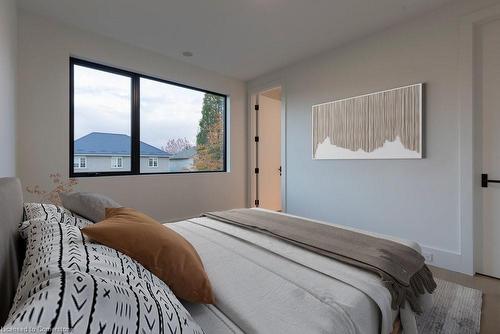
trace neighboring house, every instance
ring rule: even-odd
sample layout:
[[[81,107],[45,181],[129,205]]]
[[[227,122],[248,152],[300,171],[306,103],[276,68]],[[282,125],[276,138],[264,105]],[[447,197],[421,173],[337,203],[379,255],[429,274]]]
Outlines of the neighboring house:
[[[197,153],[196,147],[191,147],[177,153],[170,157],[170,170],[173,172],[187,171],[191,171],[195,170],[194,167],[194,158]]]
[[[74,162],[74,166],[75,172],[100,172],[129,171],[131,168],[130,150],[131,152],[131,139],[129,135],[93,132],[75,141]],[[170,172],[169,159],[171,154],[144,142],[140,142],[140,149],[141,153],[140,164],[141,172],[150,173]]]

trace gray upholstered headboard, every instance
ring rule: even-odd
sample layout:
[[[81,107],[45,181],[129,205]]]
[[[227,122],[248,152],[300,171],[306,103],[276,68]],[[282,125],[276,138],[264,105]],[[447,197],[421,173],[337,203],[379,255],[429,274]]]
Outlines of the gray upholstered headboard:
[[[11,306],[17,286],[19,275],[21,269],[24,252],[22,243],[17,232],[17,228],[23,217],[23,198],[21,184],[17,178],[0,178],[0,290],[2,293],[2,298],[0,298],[0,328],[4,324]]]

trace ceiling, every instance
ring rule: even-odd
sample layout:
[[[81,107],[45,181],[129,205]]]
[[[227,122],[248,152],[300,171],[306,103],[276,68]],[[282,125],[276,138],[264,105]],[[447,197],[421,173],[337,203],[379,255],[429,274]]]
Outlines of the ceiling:
[[[209,0],[26,0],[17,0],[21,8],[97,33],[203,67],[242,80],[247,80],[298,61],[304,58],[383,29],[411,17],[427,12],[453,0]],[[181,55],[185,50],[195,54],[188,58]]]

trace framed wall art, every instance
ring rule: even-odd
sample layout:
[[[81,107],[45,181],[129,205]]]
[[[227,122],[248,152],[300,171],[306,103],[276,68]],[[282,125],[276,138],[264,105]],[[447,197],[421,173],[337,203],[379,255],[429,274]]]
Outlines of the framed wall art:
[[[419,159],[423,158],[422,149],[423,83],[412,85],[316,105],[312,106],[312,145],[313,159]]]

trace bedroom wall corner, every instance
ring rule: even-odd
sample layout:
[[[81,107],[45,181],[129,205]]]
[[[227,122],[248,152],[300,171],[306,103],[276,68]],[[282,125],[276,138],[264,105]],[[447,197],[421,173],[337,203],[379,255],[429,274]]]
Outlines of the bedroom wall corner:
[[[0,0],[0,177],[16,176],[16,99],[17,77],[17,12],[15,0]]]
[[[245,110],[246,96],[244,82],[223,75],[100,35],[78,29],[70,25],[26,11],[22,9],[19,14],[19,133],[23,134],[19,139],[19,175],[25,188],[25,196],[28,201],[40,201],[40,196],[30,193],[26,187],[30,190],[52,191],[57,185],[53,181],[68,182],[69,167],[69,57],[73,56],[228,95],[229,99],[229,171],[225,173],[154,175],[78,178],[75,190],[95,192],[109,196],[121,204],[139,209],[162,221],[171,221],[196,216],[203,212],[246,206],[246,114]],[[51,179],[50,174],[57,176]]]
[[[464,126],[468,126],[461,116],[461,70],[460,59],[462,34],[461,27],[464,18],[479,10],[498,4],[499,0],[461,0],[449,4],[439,9],[359,40],[304,60],[275,72],[264,75],[247,83],[248,87],[257,87],[278,77],[287,87],[286,97],[287,113],[287,211],[290,213],[417,241],[421,246],[429,264],[469,274],[473,274],[473,222],[466,210],[473,203],[464,203],[466,198],[471,198],[470,189],[462,184],[463,160],[471,157],[462,153]],[[332,160],[316,161],[311,159],[311,105],[402,86],[419,82],[426,82],[426,98],[424,131],[426,157],[422,160],[365,160],[351,161]]]

